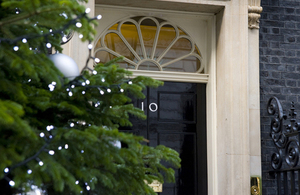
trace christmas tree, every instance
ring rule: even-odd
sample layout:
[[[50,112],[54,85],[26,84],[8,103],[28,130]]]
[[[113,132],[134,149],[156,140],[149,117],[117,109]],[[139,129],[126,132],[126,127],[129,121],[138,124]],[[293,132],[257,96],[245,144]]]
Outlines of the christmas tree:
[[[103,194],[107,195],[150,194],[156,194],[146,183],[150,183],[154,180],[174,182],[174,171],[170,165],[178,169],[180,161],[178,153],[171,149],[163,146],[151,147],[147,146],[147,142],[144,138],[127,133],[122,133],[118,131],[119,126],[130,126],[130,116],[146,119],[143,111],[133,106],[131,97],[136,98],[144,98],[143,90],[147,87],[157,87],[163,83],[146,77],[130,77],[131,73],[117,66],[118,58],[106,64],[98,63],[99,59],[87,56],[89,60],[96,60],[94,69],[88,68],[87,63],[81,74],[73,78],[68,78],[60,72],[48,56],[49,50],[55,50],[61,52],[61,43],[67,41],[67,34],[77,32],[83,41],[92,41],[95,31],[93,26],[100,17],[90,18],[86,15],[89,10],[75,0],[2,0],[0,14],[0,171],[0,188],[1,194],[13,194],[25,192],[32,184],[44,190],[46,194]]]

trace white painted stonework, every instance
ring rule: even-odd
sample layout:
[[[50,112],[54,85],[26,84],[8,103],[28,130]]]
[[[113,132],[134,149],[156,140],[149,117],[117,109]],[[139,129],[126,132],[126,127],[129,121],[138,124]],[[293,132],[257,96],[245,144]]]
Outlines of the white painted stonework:
[[[118,9],[124,12],[108,15],[100,21],[100,25],[96,28],[98,32],[97,39],[106,27],[104,24],[112,24],[119,20],[119,15],[125,13],[131,16],[143,14],[166,18],[175,23],[182,23],[190,21],[201,21],[205,18],[207,24],[206,51],[207,74],[204,79],[196,81],[207,83],[207,133],[208,163],[208,195],[243,195],[250,194],[250,177],[254,175],[261,176],[260,135],[259,93],[258,32],[258,25],[259,11],[255,11],[255,19],[249,23],[249,18],[254,11],[248,7],[255,7],[255,10],[261,10],[259,0],[108,0],[90,1],[89,5],[97,16],[101,11]],[[86,45],[82,44],[76,36],[65,47],[65,53],[75,59],[80,69],[84,66],[87,55]],[[186,75],[158,74],[153,75],[144,71],[135,74],[153,76],[162,80],[187,82],[191,82]],[[195,24],[195,28],[191,34],[196,39],[199,34]]]

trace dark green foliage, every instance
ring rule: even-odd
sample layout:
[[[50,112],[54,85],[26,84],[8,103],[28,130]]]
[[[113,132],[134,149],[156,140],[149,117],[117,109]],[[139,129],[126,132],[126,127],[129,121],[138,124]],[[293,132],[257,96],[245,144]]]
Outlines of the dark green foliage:
[[[165,161],[177,168],[181,165],[178,153],[171,149],[163,146],[149,147],[145,144],[144,138],[124,133],[118,132],[118,126],[130,126],[129,115],[134,115],[145,120],[145,114],[139,109],[133,106],[129,97],[144,98],[142,91],[146,86],[157,87],[163,83],[146,77],[138,77],[131,79],[132,84],[128,81],[131,73],[118,67],[116,59],[106,64],[98,64],[95,68],[98,74],[92,74],[87,71],[73,81],[65,80],[61,74],[47,57],[46,43],[51,43],[57,50],[61,50],[60,46],[61,34],[55,34],[48,36],[41,36],[51,29],[61,29],[70,21],[83,13],[85,9],[74,0],[4,0],[1,5],[0,36],[1,41],[0,46],[0,184],[8,178],[13,179],[15,183],[15,189],[25,189],[32,184],[46,190],[48,194],[71,194],[87,193],[87,184],[90,188],[89,194],[117,195],[140,194],[155,194],[144,182],[156,179],[160,181],[174,182],[174,170],[163,166],[160,162]],[[72,27],[64,29],[66,33],[70,30],[78,31],[84,36],[83,40],[91,40],[94,32],[91,22],[86,18],[81,18],[82,28]],[[127,146],[118,148],[113,145],[117,139]],[[53,82],[57,83],[55,89],[51,92],[47,86]],[[10,174],[6,175],[3,170],[7,167],[11,168]],[[22,37],[28,37],[27,43],[22,43]],[[50,156],[47,150],[52,150],[56,153]],[[51,125],[55,128],[50,131],[45,130]],[[43,166],[39,166],[37,160],[43,161]],[[39,136],[42,132],[46,135],[43,139]],[[19,10],[20,14],[15,14],[15,7]],[[14,46],[19,46],[18,50],[14,51]],[[31,174],[26,173],[28,169],[32,170]],[[86,80],[90,81],[82,86]]]

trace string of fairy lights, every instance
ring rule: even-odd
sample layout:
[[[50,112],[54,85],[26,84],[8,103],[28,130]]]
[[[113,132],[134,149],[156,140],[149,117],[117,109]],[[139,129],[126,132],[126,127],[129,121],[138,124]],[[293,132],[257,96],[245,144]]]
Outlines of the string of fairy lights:
[[[87,47],[89,51],[88,57],[86,63],[79,76],[72,80],[65,86],[68,96],[73,96],[73,91],[71,90],[77,87],[81,87],[85,88],[80,92],[84,95],[88,89],[97,89],[100,95],[104,95],[106,93],[111,93],[113,88],[117,88],[119,93],[123,93],[125,91],[121,87],[122,83],[133,84],[131,80],[125,80],[121,83],[109,86],[111,88],[97,85],[90,85],[90,81],[83,76],[82,73],[86,70],[90,71],[92,74],[97,75],[97,71],[92,69],[87,66],[92,59],[95,63],[100,63],[100,59],[92,56],[92,50],[93,46],[90,41]],[[1,38],[0,36],[0,43],[3,42],[13,45],[12,48],[14,51],[18,51],[19,47],[18,45],[20,42],[25,43],[32,39],[44,37],[46,41],[48,36],[52,36],[55,34],[62,34],[62,43],[66,43],[68,40],[67,36],[62,33],[73,25],[79,28],[83,27],[79,20],[84,17],[89,21],[96,20],[100,20],[103,16],[99,15],[93,18],[90,18],[86,15],[91,11],[88,7],[84,13],[79,15],[75,18],[71,20],[61,28],[56,30],[50,29],[49,32],[44,33],[40,34],[32,34],[21,36],[13,39]],[[44,163],[40,158],[39,160],[39,155],[43,152],[48,152],[48,154],[52,156],[55,155],[55,150],[51,149],[48,149],[48,147],[55,136],[52,131],[57,128],[52,125],[48,125],[45,130],[40,133],[39,137],[44,139],[45,143],[35,154],[21,162],[15,165],[4,169],[4,178],[8,181],[10,186],[15,186],[15,182],[9,178],[9,174],[16,168],[27,164],[29,161],[36,160],[39,165],[43,167]],[[53,82],[48,85],[49,91],[54,91],[57,83],[53,81]],[[63,146],[58,146],[56,150],[60,151],[64,149],[67,150],[69,147],[68,143]],[[88,183],[89,182],[84,182],[85,189],[90,192],[91,188]],[[68,124],[68,128],[72,128],[76,127],[76,122],[71,122]],[[52,46],[50,42],[46,42],[45,47],[51,50]],[[94,102],[92,106],[97,107],[100,105],[100,102]],[[81,125],[86,125],[91,126],[91,124],[87,124],[83,121],[77,123]],[[27,174],[32,174],[34,170],[28,169]],[[105,83],[105,78],[102,78],[100,82]],[[16,14],[20,13],[20,9],[16,9]],[[76,180],[75,184],[79,186],[79,180]],[[79,38],[82,39],[83,35],[79,33]],[[89,181],[93,183],[94,178]],[[79,152],[84,153],[84,149]],[[31,82],[30,78],[27,82]],[[34,48],[30,48],[31,51]],[[39,50],[36,47],[35,50]],[[112,143],[113,145],[116,143]]]
[[[63,32],[68,29],[75,24],[76,28],[80,28],[82,27],[82,23],[80,21],[81,18],[86,18],[89,22],[93,20],[100,20],[103,16],[99,15],[93,18],[89,18],[87,15],[92,10],[89,8],[87,8],[84,13],[83,13],[79,15],[75,18],[71,20],[67,23],[61,28],[54,30],[49,28],[49,32],[41,32],[41,34],[29,34],[18,37],[17,37],[13,39],[4,38],[0,37],[0,43],[7,43],[11,45],[13,45],[13,49],[14,51],[18,51],[20,46],[16,45],[21,42],[26,44],[29,40],[38,38],[43,37],[47,40],[47,37],[52,36],[55,34],[61,34],[62,36],[62,42],[64,43],[68,41],[67,37]],[[50,42],[46,42],[45,46],[50,49],[52,46]],[[79,38],[82,39],[84,35],[80,34],[79,33]],[[16,14],[19,14],[20,10],[16,9]],[[35,27],[38,24],[34,24]],[[34,49],[37,50],[37,48]],[[64,15],[66,14],[61,14]]]

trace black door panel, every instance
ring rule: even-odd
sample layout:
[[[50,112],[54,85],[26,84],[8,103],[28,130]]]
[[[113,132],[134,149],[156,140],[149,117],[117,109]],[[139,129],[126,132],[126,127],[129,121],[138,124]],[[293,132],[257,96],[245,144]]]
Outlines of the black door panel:
[[[150,146],[164,145],[175,150],[179,153],[182,160],[180,169],[175,171],[176,183],[167,183],[163,184],[163,191],[158,195],[207,195],[207,182],[206,143],[206,115],[205,84],[184,83],[170,82],[165,82],[164,86],[155,89],[149,88],[145,91],[146,100],[139,100],[134,102],[136,106],[141,108],[142,104],[148,120],[143,121],[136,118],[132,118],[133,127],[123,129],[132,131],[148,139]]]

